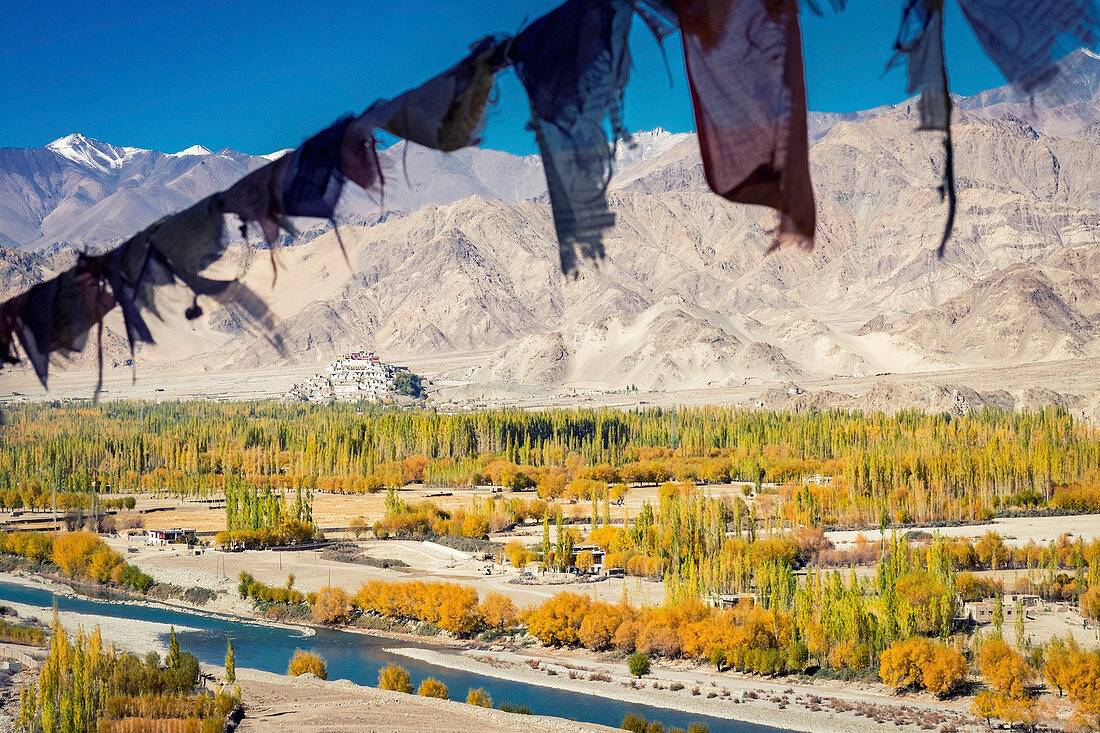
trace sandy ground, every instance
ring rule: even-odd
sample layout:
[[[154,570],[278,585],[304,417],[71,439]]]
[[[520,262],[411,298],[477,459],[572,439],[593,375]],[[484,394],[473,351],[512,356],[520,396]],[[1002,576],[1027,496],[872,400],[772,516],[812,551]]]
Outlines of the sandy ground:
[[[962,537],[976,540],[989,531],[999,533],[1007,545],[1022,546],[1031,541],[1044,545],[1057,540],[1062,534],[1069,533],[1071,541],[1081,537],[1087,542],[1100,537],[1100,514],[1066,516],[997,518],[987,523],[947,527],[906,527],[904,532],[919,531],[937,533],[949,537]],[[860,534],[872,542],[878,541],[879,531],[845,531],[826,532],[827,537],[840,549],[853,545]]]
[[[1068,635],[1073,637],[1082,647],[1094,649],[1100,647],[1100,631],[1094,623],[1087,629],[1083,627],[1082,618],[1075,604],[1063,603],[1041,605],[1038,609],[1027,610],[1025,620],[1025,638],[1036,644],[1046,641],[1056,636],[1062,638]],[[1012,620],[1006,620],[1003,629],[1003,634],[1010,643],[1015,644],[1015,632]]]
[[[472,706],[459,702],[420,697],[357,685],[345,680],[324,682],[313,678],[292,678],[254,670],[238,670],[238,679],[246,696],[247,716],[238,730],[242,733],[264,732],[327,733],[364,733],[368,731],[417,731],[457,733],[480,733],[484,731],[577,731],[582,733],[615,730],[608,727],[549,717],[521,715]]]
[[[408,572],[320,559],[320,551],[277,552],[269,550],[232,553],[206,550],[197,555],[180,547],[153,548],[142,545],[135,539],[131,545],[138,552],[128,553],[126,539],[109,539],[109,543],[125,554],[127,560],[159,580],[186,587],[201,586],[226,594],[212,605],[217,611],[245,614],[250,610],[235,597],[239,573],[245,571],[266,584],[283,585],[291,573],[295,576],[294,588],[309,592],[334,584],[354,594],[364,582],[373,579],[404,581],[415,579],[455,582],[475,588],[481,597],[492,591],[504,593],[520,606],[536,604],[563,590],[583,593],[598,599],[616,602],[625,597],[633,603],[650,605],[663,602],[665,592],[663,583],[632,578],[615,578],[598,582],[539,585],[511,583],[520,575],[516,569],[476,560],[452,560],[444,555],[444,551],[428,550],[422,543],[396,540],[360,542],[366,552],[377,557],[400,559],[411,565]],[[487,576],[481,571],[491,565],[495,574]]]
[[[471,650],[461,651],[415,648],[394,648],[389,651],[443,666],[538,685],[589,693],[629,702],[671,708],[699,714],[815,733],[841,733],[871,727],[871,721],[856,712],[873,707],[884,719],[902,721],[894,726],[903,730],[920,730],[918,722],[935,715],[938,723],[954,721],[963,729],[980,725],[967,714],[969,700],[940,701],[928,696],[895,697],[870,686],[835,683],[798,684],[784,680],[774,682],[728,672],[720,673],[686,663],[654,665],[652,672],[640,681],[632,680],[622,661],[604,661],[576,652],[543,650],[534,654]],[[832,707],[829,698],[842,699],[857,710],[843,711]],[[610,681],[588,679],[590,674],[608,674]],[[671,689],[678,684],[682,689]]]

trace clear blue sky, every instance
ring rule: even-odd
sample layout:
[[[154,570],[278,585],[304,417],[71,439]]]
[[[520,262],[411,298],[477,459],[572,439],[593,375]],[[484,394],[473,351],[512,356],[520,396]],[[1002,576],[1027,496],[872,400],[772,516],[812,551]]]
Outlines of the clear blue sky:
[[[53,3],[7,3],[0,52],[0,147],[36,147],[74,131],[112,143],[172,152],[198,143],[215,150],[228,146],[254,155],[291,147],[344,112],[359,111],[380,96],[393,96],[461,59],[469,43],[490,32],[511,32],[558,4],[552,0],[425,0],[419,2],[243,0],[232,2],[206,0],[119,2],[61,0]],[[904,73],[900,68],[884,74],[900,15],[901,0],[851,0],[847,11],[819,18],[805,11],[803,26],[810,108],[822,111],[852,111],[906,98]],[[626,102],[628,127],[638,130],[660,126],[677,132],[694,129],[681,57],[676,42],[669,43],[673,82],[671,89],[653,37],[637,22],[632,40],[634,67]],[[967,95],[1003,83],[1002,77],[984,57],[954,5],[949,3],[948,58],[953,91]],[[524,94],[510,71],[500,82],[500,103],[492,108],[484,145],[520,153],[534,152]]]

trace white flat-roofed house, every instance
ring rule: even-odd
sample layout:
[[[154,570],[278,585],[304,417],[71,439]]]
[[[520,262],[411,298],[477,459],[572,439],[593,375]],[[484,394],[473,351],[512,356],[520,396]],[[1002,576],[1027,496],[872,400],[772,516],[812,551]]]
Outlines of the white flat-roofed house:
[[[597,574],[603,571],[606,554],[604,550],[596,545],[581,545],[573,548],[575,556],[579,556],[581,552],[589,552],[592,557],[593,563],[589,571]]]
[[[167,545],[190,537],[194,537],[196,533],[194,529],[173,528],[171,529],[158,530],[154,529],[148,531],[147,540],[147,545]]]

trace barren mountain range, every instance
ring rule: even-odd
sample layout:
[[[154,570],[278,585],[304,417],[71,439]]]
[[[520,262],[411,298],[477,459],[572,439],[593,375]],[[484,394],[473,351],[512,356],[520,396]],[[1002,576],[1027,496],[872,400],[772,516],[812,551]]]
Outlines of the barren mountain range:
[[[267,254],[240,243],[234,260],[279,316],[282,353],[231,309],[212,310],[193,324],[169,312],[157,346],[138,353],[138,367],[219,371],[327,363],[339,351],[370,347],[394,359],[469,353],[471,358],[432,375],[450,383],[672,390],[790,382],[886,372],[911,373],[1100,358],[1100,57],[1081,49],[1062,61],[1067,73],[1032,101],[1005,87],[959,100],[954,129],[959,206],[954,235],[942,260],[935,256],[946,213],[938,192],[943,155],[940,135],[917,132],[917,107],[906,103],[848,115],[812,114],[812,166],[820,219],[814,252],[783,251],[766,256],[775,217],[767,210],[730,204],[706,190],[694,135],[655,131],[637,133],[635,147],[622,146],[609,197],[619,222],[606,238],[607,258],[568,280],[558,272],[556,246],[539,159],[474,148],[450,155],[399,145],[384,152],[388,183],[382,203],[354,192],[342,201],[341,234],[352,261],[350,272],[326,223],[302,222],[306,233],[275,253],[281,268],[275,286]],[[197,148],[170,155],[69,136],[40,149],[0,149],[0,274],[5,298],[70,263],[76,250],[109,247],[161,216],[230,183],[265,159]],[[107,340],[108,366],[121,366],[127,354],[113,322]]]

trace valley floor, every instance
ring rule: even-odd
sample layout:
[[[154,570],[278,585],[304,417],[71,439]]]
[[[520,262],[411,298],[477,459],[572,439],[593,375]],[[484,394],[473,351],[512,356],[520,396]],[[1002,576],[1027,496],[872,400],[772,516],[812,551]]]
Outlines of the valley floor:
[[[396,639],[390,651],[439,666],[630,702],[814,733],[840,733],[890,723],[893,729],[912,731],[934,729],[983,730],[984,724],[969,715],[970,697],[942,701],[925,694],[896,696],[878,682],[765,677],[722,671],[688,661],[656,660],[651,673],[641,680],[632,680],[622,659],[579,650],[493,646],[385,633]],[[514,730],[610,730],[600,726],[582,725],[553,718],[519,716],[453,702],[428,700],[356,685],[346,680],[324,682],[249,670],[237,670],[252,708],[243,731],[320,731],[397,730],[509,731]],[[63,612],[59,619],[68,628],[100,626],[106,642],[140,653],[153,649],[164,652],[162,625]],[[198,611],[227,613],[256,618],[250,606],[221,584],[198,583],[219,591],[219,598]],[[136,561],[164,580],[178,583],[184,578],[146,557]],[[21,617],[49,621],[53,610],[14,604]],[[61,593],[69,590],[32,576],[5,576],[6,581],[48,585]],[[1044,698],[1056,715],[1068,716],[1066,701],[1047,694]],[[205,573],[187,576],[193,581],[210,580]],[[369,635],[376,631],[349,629]]]
[[[801,380],[797,385],[748,379],[742,385],[629,393],[597,384],[571,384],[556,386],[469,382],[445,377],[487,358],[484,352],[440,356],[400,358],[402,364],[437,381],[428,389],[432,401],[443,410],[470,410],[512,406],[530,410],[558,407],[607,407],[737,405],[755,409],[800,409],[831,406],[891,412],[903,407],[958,414],[990,404],[1002,407],[1035,407],[1045,404],[1064,404],[1077,416],[1100,420],[1100,357],[984,367]],[[315,373],[324,365],[292,366],[252,371],[224,372],[204,370],[199,359],[191,365],[138,364],[136,372],[121,367],[105,371],[102,399],[215,400],[279,399],[292,384]],[[54,370],[47,392],[25,364],[0,372],[0,404],[24,401],[91,399],[96,378],[94,369]]]

